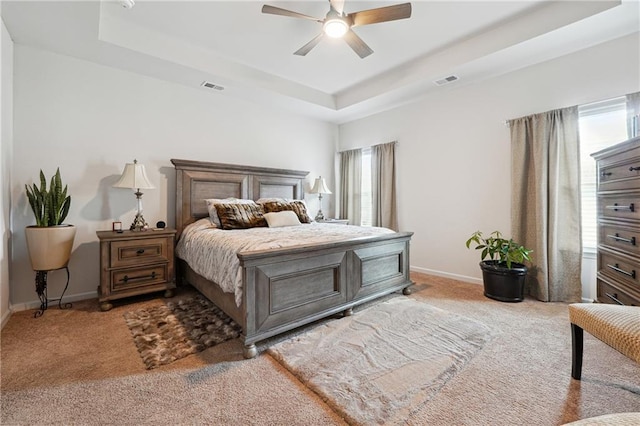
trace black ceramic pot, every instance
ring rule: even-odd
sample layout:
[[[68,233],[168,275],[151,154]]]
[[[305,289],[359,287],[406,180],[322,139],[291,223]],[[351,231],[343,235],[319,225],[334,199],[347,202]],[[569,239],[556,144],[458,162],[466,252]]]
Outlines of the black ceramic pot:
[[[517,263],[512,263],[511,268],[507,268],[504,264],[500,265],[497,261],[484,261],[479,263],[483,272],[484,292],[485,296],[499,301],[508,302],[521,302],[524,298],[524,292],[526,275],[528,270],[525,265]]]

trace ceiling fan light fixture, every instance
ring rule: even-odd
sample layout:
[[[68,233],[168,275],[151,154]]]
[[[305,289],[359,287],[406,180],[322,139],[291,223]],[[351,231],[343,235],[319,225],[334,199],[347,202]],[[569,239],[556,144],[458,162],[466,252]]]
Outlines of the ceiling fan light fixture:
[[[324,33],[330,37],[337,38],[343,37],[349,29],[348,25],[343,19],[337,18],[333,18],[325,21],[323,27]]]

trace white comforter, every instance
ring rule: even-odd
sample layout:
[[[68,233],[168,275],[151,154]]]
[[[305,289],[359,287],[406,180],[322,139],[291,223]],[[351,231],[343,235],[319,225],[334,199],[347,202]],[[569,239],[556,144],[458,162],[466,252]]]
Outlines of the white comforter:
[[[242,299],[242,274],[237,253],[253,251],[346,240],[361,237],[393,233],[393,231],[385,228],[348,226],[336,224],[324,224],[316,223],[276,228],[263,227],[238,230],[222,230],[211,226],[209,219],[205,218],[185,227],[176,248],[176,255],[187,262],[196,273],[216,283],[226,292],[235,293],[235,302],[240,307]]]

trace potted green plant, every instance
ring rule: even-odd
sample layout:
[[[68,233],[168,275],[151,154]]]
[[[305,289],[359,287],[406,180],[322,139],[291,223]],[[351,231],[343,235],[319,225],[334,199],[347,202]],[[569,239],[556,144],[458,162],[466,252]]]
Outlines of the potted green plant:
[[[493,299],[506,302],[521,302],[524,298],[525,279],[528,269],[523,263],[530,260],[532,251],[516,243],[511,239],[507,239],[498,231],[494,231],[486,238],[481,231],[475,231],[466,242],[466,247],[470,248],[471,244],[475,244],[475,250],[482,250],[480,266],[483,272],[484,295]]]
[[[59,168],[51,179],[48,190],[44,173],[40,169],[40,187],[33,182],[32,186],[25,185],[26,193],[28,200],[36,220],[36,226],[27,226],[25,230],[28,249],[32,266],[35,271],[48,271],[62,268],[66,266],[70,258],[76,231],[75,226],[63,223],[69,212],[72,198],[67,194],[67,185],[63,187]]]

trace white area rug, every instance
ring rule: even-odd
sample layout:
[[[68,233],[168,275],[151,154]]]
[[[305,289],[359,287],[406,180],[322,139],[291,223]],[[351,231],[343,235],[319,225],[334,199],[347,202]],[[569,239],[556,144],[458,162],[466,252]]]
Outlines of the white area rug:
[[[267,352],[322,398],[351,424],[399,424],[410,415],[412,410],[432,398],[483,346],[490,338],[490,330],[481,323],[405,297],[399,297],[375,305],[351,316],[325,323],[293,338],[274,345]]]

